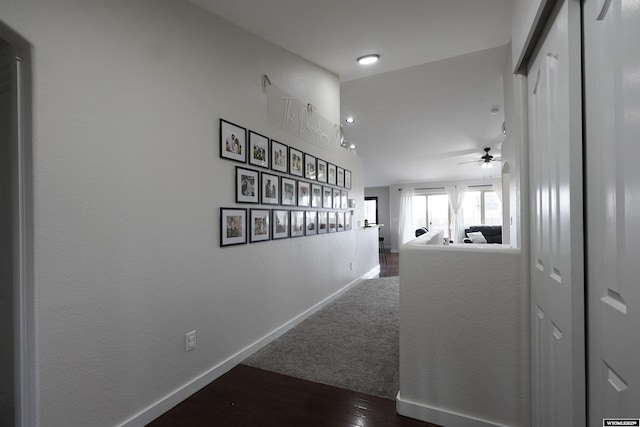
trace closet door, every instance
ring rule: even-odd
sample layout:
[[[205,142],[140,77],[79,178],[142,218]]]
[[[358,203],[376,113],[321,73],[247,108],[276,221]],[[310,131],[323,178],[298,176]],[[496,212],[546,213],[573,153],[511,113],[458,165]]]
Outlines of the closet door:
[[[589,426],[601,426],[604,417],[640,417],[640,167],[640,48],[640,2],[626,0],[584,0],[585,86],[586,218],[588,306],[589,378]]]
[[[578,0],[563,0],[556,4],[528,66],[528,109],[530,161],[531,226],[532,324],[532,416],[534,426],[549,427],[584,426],[586,417],[585,370],[583,226],[581,71],[580,4]]]

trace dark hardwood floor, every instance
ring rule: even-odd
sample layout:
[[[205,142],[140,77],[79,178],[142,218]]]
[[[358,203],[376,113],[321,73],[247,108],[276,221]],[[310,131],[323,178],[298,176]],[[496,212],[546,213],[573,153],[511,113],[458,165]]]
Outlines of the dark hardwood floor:
[[[380,277],[384,277],[397,276],[399,275],[399,253],[386,253],[386,263],[384,262],[384,258],[380,255]]]
[[[395,401],[376,397],[286,376],[243,365],[239,365],[148,425],[149,427],[208,426],[241,427],[253,426],[258,427],[285,427],[292,426],[317,427],[368,427],[372,426],[407,427],[411,426],[438,427],[432,424],[418,421],[398,415],[395,411]]]
[[[291,377],[243,365],[234,368],[148,425],[150,427],[197,427],[202,426],[245,427],[284,427],[293,426],[316,427],[369,427],[373,426],[398,427],[420,426],[425,427],[440,427],[401,416],[396,413],[394,401]],[[386,253],[386,262],[381,258],[380,277],[399,276],[399,254]]]

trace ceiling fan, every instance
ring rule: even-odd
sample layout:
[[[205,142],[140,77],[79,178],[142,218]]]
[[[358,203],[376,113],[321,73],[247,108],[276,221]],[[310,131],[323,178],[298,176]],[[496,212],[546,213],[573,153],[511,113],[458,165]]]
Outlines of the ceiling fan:
[[[501,158],[497,157],[492,156],[494,155],[489,154],[490,148],[491,147],[487,147],[483,149],[485,153],[480,159],[481,160],[476,160],[464,162],[460,162],[459,164],[475,163],[480,163],[481,168],[489,168],[493,167],[493,163],[492,162],[501,160]]]

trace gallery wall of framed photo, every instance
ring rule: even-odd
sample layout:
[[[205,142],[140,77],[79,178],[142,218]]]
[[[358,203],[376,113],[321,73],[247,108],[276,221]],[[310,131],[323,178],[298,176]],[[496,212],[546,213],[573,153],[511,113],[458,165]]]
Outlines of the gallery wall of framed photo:
[[[236,124],[221,118],[219,125],[220,158],[241,163],[235,167],[235,206],[220,207],[220,246],[227,246],[350,231],[353,227],[353,211],[349,210],[348,203],[351,186],[351,171]]]

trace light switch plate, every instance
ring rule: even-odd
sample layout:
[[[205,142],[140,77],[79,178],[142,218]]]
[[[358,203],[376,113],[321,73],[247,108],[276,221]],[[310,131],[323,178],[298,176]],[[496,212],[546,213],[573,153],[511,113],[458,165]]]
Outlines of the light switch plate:
[[[187,352],[192,350],[196,348],[196,330],[189,332],[186,335],[186,350]]]

